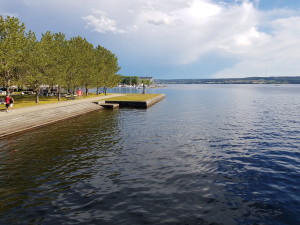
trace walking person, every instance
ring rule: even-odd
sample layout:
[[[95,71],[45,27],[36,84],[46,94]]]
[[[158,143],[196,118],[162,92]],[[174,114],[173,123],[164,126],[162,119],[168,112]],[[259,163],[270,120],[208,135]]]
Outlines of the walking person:
[[[10,109],[14,110],[13,106],[14,102],[14,99],[8,95],[5,97],[5,101],[4,99],[6,106],[6,111],[9,112],[9,108]]]

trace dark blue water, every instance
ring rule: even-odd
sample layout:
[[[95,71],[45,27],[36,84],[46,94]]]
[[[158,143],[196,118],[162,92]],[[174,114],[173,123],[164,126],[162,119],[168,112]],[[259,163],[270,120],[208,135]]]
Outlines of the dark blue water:
[[[96,112],[72,119],[10,138],[0,140],[0,224],[164,224],[272,224],[279,225],[300,223],[300,85],[174,85],[161,89],[146,90],[152,93],[165,93],[167,98],[146,110],[124,109]]]

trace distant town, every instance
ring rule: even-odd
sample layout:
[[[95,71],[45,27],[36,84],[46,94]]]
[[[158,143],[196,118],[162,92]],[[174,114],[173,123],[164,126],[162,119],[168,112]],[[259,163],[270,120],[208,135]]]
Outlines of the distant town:
[[[292,77],[287,76],[285,77],[257,77],[237,78],[232,78],[212,79],[159,79],[155,81],[161,83],[166,84],[300,84],[300,76]]]

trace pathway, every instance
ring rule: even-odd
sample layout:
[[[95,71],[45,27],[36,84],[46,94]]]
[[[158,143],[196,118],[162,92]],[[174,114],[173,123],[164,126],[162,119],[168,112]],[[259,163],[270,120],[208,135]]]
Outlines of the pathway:
[[[92,103],[95,102],[104,101],[104,99],[122,95],[123,94],[114,94],[112,95],[97,97],[75,100],[71,100],[55,103],[48,104],[29,107],[16,109],[10,112],[2,111],[0,113],[0,122],[1,126],[0,133],[0,138],[8,136],[35,128],[76,116],[93,111],[102,109],[102,106]]]

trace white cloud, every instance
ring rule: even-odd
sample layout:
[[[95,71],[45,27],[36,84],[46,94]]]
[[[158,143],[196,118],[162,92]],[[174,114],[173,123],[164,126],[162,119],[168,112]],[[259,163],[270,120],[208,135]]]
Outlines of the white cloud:
[[[154,25],[160,25],[171,26],[175,26],[179,24],[180,22],[181,21],[174,16],[174,15],[158,11],[143,11],[145,12],[141,12],[139,16],[141,18],[137,19],[141,21],[141,23],[148,23]]]
[[[253,76],[299,76],[300,74],[299,58],[300,46],[300,41],[299,39],[300,31],[294,27],[300,27],[300,17],[291,17],[289,18],[278,19],[270,22],[273,29],[272,33],[268,37],[261,45],[248,49],[247,53],[243,54],[241,62],[231,68],[225,69],[215,74],[215,77],[230,77]]]
[[[261,35],[254,27],[252,28],[248,31],[244,33],[240,34],[236,36],[236,41],[238,45],[243,45],[248,46],[253,44],[253,42],[254,42],[260,38]]]
[[[300,65],[297,61],[300,50],[299,36],[300,32],[300,15],[299,11],[290,9],[278,9],[270,11],[261,11],[257,8],[259,0],[238,0],[234,1],[216,0],[112,0],[51,0],[21,0],[29,7],[37,11],[39,7],[49,11],[48,16],[61,13],[72,22],[80,18],[86,29],[79,33],[81,28],[77,28],[76,33],[100,44],[104,41],[106,47],[111,48],[121,57],[135,61],[145,59],[150,67],[155,67],[157,62],[161,64],[165,63],[166,67],[171,65],[187,67],[216,52],[221,54],[222,58],[231,57],[235,59],[232,65],[221,63],[223,68],[218,67],[218,61],[214,62],[219,71],[213,76],[251,76],[260,74],[264,75],[267,67],[268,75],[283,75],[288,70],[290,75],[299,75]],[[197,76],[197,72],[193,70],[193,76]]]
[[[161,11],[159,7],[141,11],[136,18],[135,23],[139,29],[133,34],[139,36],[139,41],[146,41],[148,46],[152,46],[147,51],[153,51],[150,49],[161,49],[157,54],[166,54],[166,57],[174,63],[189,64],[195,62],[202,56],[212,51],[219,49],[232,53],[236,53],[240,54],[247,51],[247,49],[258,45],[266,40],[268,36],[257,29],[259,13],[255,9],[252,4],[246,1],[242,4],[236,4],[227,6],[215,4],[210,1],[202,0],[191,0],[188,4],[176,9]]]
[[[14,13],[10,13],[2,12],[4,13],[0,13],[0,15],[4,16],[2,17],[8,17],[6,16],[13,17],[18,17],[18,14]]]
[[[220,13],[221,9],[220,7],[214,4],[209,3],[204,1],[195,1],[191,4],[190,8],[186,9],[189,14],[197,19],[203,19],[214,16],[218,15]]]
[[[89,15],[82,18],[86,21],[87,21],[87,25],[86,28],[91,28],[93,32],[94,31],[101,33],[105,33],[110,32],[117,34],[120,33],[124,33],[125,31],[117,27],[117,22],[114,20],[107,17],[104,12],[99,11],[95,11],[93,15]]]
[[[298,52],[300,51],[299,32],[295,27],[300,27],[299,21],[299,17],[288,17],[296,13],[291,11],[281,10],[277,16],[282,18],[270,17],[270,14],[276,15],[276,12],[266,13],[258,11],[250,1],[243,1],[239,4],[228,5],[216,4],[209,1],[194,0],[180,8],[162,11],[159,7],[148,10],[142,10],[137,14],[135,22],[138,28],[134,34],[139,37],[137,42],[133,45],[144,46],[139,49],[147,54],[157,58],[164,59],[166,63],[181,64],[190,64],[195,62],[211,52],[218,51],[223,51],[222,55],[236,55],[239,59],[237,64],[222,70],[213,75],[216,77],[267,76],[299,75],[300,67],[298,61]]]

